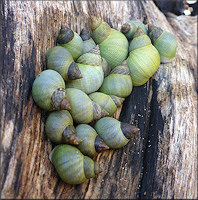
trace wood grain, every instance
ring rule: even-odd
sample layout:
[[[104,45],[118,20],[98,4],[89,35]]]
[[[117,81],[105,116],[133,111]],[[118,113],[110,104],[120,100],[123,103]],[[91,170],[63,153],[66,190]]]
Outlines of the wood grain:
[[[160,198],[187,198],[192,199],[197,197],[197,95],[195,81],[195,74],[192,69],[196,60],[194,56],[189,57],[190,53],[186,51],[187,44],[183,42],[181,31],[185,29],[186,37],[191,29],[181,22],[179,30],[177,19],[167,21],[166,17],[161,13],[152,1],[32,1],[1,1],[1,60],[2,64],[1,99],[1,194],[2,198],[15,198],[83,199],[107,199],[111,198],[132,199],[139,198],[143,199]],[[55,41],[62,22],[66,24],[75,31],[79,33],[83,27],[90,28],[90,15],[95,15],[108,23],[118,31],[122,24],[130,19],[138,19],[146,24],[152,23],[161,27],[176,35],[178,42],[177,56],[173,62],[161,65],[155,75],[147,83],[140,87],[134,87],[130,96],[126,98],[122,107],[115,116],[121,120],[138,126],[141,130],[132,141],[123,148],[118,150],[109,150],[99,155],[96,159],[104,170],[98,177],[87,181],[81,185],[73,186],[63,183],[58,176],[48,158],[52,145],[44,133],[44,124],[48,113],[37,107],[33,101],[31,93],[31,87],[36,76],[46,68],[45,57],[46,51],[55,45]]]

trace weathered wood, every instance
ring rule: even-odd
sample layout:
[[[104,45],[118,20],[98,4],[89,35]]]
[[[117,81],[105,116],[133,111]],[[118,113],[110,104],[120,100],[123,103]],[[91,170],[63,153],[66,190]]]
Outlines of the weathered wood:
[[[175,33],[182,43],[184,50],[185,48],[185,53],[187,54],[187,58],[188,66],[192,73],[194,77],[195,81],[195,85],[197,86],[198,82],[197,78],[198,80],[197,73],[198,75],[197,66],[197,16],[188,16],[180,15],[182,16],[177,16],[171,13],[167,13],[167,19],[175,31]]]
[[[177,19],[170,20],[171,26],[165,17],[158,9],[152,1],[59,1],[55,2],[39,1],[5,1],[1,3],[2,9],[1,16],[2,20],[1,39],[2,46],[1,57],[3,66],[2,71],[2,77],[1,100],[2,104],[1,113],[1,198],[71,198],[79,199],[84,198],[99,199],[110,198],[132,199],[137,198],[197,198],[197,106],[197,96],[194,77],[191,69],[196,61],[195,57],[189,57],[190,51],[186,52],[187,45],[183,41],[181,31],[185,29],[186,39],[190,29],[186,29],[186,25],[181,24],[181,28],[178,29]],[[42,70],[46,69],[45,58],[46,51],[55,45],[56,36],[62,23],[68,24],[73,30],[79,32],[84,27],[89,28],[89,15],[95,15],[107,22],[114,28],[119,30],[122,24],[130,19],[137,19],[145,23],[153,23],[175,34],[178,40],[178,49],[176,58],[173,62],[161,65],[155,75],[144,85],[140,87],[134,87],[132,94],[126,98],[122,107],[115,116],[121,120],[136,125],[141,129],[140,134],[123,148],[118,150],[109,150],[99,155],[96,159],[104,170],[98,177],[87,181],[81,185],[71,186],[62,182],[58,176],[48,158],[52,146],[44,132],[44,123],[48,113],[37,107],[33,101],[31,93],[31,89],[34,79]]]

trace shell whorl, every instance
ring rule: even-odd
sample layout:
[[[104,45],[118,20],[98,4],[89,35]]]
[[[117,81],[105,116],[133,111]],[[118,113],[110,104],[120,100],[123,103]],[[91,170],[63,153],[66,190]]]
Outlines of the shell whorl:
[[[125,99],[125,98],[118,97],[113,95],[109,95],[112,99],[117,107],[117,108],[120,107]]]
[[[147,46],[151,44],[151,41],[149,37],[143,30],[141,27],[138,27],[137,30],[133,36],[133,38],[130,44],[129,48],[129,52],[130,52],[139,48]]]
[[[130,73],[126,60],[118,66],[111,70],[110,74],[116,74],[129,75]]]
[[[133,38],[133,39],[140,36],[145,35],[145,33],[141,27],[138,27],[136,32],[134,33]]]
[[[80,56],[76,62],[81,64],[95,66],[100,66],[102,62],[101,56],[100,55],[100,51],[98,45],[97,45],[87,53],[84,54]]]
[[[68,98],[66,92],[66,90],[62,88],[59,88],[55,91],[54,92],[51,98],[51,103],[55,111],[56,110],[70,110],[71,108],[71,106]]]
[[[113,95],[124,98],[130,95],[131,92],[133,87],[132,81],[130,76],[130,72],[127,64],[125,60],[122,64],[114,68],[107,77],[106,76],[102,84],[102,85],[99,90],[101,92],[109,95]]]
[[[110,114],[97,103],[93,101],[92,100],[93,110],[93,120],[97,120],[103,117],[105,117],[109,115]]]
[[[89,94],[90,99],[98,104],[105,110],[109,113],[109,116],[111,116],[116,112],[117,108],[117,107],[121,106],[121,105],[124,100],[124,98],[120,98],[116,96],[112,95],[108,95],[100,92],[96,92]]]

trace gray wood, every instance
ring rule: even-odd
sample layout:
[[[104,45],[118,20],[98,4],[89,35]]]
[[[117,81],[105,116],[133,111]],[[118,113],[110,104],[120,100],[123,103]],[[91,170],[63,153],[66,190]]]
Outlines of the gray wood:
[[[150,198],[190,198],[197,198],[197,95],[195,82],[196,78],[196,57],[197,53],[195,49],[196,41],[189,42],[189,46],[182,40],[190,35],[197,39],[196,32],[193,28],[198,23],[191,17],[185,18],[185,15],[182,20],[193,20],[194,24],[188,24],[182,23],[180,18],[175,16],[167,19],[158,9],[152,1],[54,1],[50,2],[44,1],[1,1],[1,48],[2,76],[1,85],[1,198],[48,198],[52,199],[59,198],[89,198],[94,199],[125,198]],[[139,134],[123,148],[118,150],[110,150],[98,155],[97,160],[104,171],[93,179],[87,181],[81,185],[73,186],[63,183],[58,176],[48,158],[52,146],[44,132],[44,124],[48,113],[37,107],[32,98],[31,89],[35,77],[46,68],[45,57],[46,51],[55,45],[55,41],[62,22],[66,24],[75,31],[79,33],[83,27],[90,28],[89,15],[96,15],[119,31],[122,24],[130,19],[138,19],[146,24],[152,23],[173,33],[178,38],[178,50],[175,60],[167,64],[161,64],[157,72],[147,83],[140,87],[134,87],[130,96],[126,98],[122,107],[114,116],[122,121],[136,125],[141,129]],[[191,49],[195,56],[189,56]]]

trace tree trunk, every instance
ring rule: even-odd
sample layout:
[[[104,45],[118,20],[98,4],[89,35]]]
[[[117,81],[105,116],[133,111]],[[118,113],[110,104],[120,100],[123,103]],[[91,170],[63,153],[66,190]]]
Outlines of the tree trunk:
[[[46,198],[53,199],[57,198],[94,199],[106,199],[113,198],[130,199],[139,198],[143,199],[160,198],[186,198],[190,199],[197,198],[197,95],[195,83],[197,71],[196,64],[196,31],[193,27],[198,25],[195,18],[170,16],[167,21],[166,17],[161,13],[152,1],[54,1],[50,2],[44,1],[1,1],[1,60],[2,64],[1,105],[1,137],[2,141],[1,150],[1,198]],[[178,48],[176,57],[171,63],[161,64],[157,72],[147,83],[140,87],[134,87],[130,96],[125,99],[122,109],[119,109],[114,117],[122,121],[137,125],[140,129],[140,134],[135,137],[134,141],[130,141],[125,147],[118,150],[110,150],[98,155],[97,160],[104,171],[95,178],[88,180],[83,184],[74,186],[63,183],[48,158],[52,146],[44,132],[44,124],[48,113],[37,107],[32,98],[32,85],[35,78],[40,72],[46,69],[45,56],[47,50],[54,46],[61,23],[65,23],[73,30],[79,33],[83,27],[90,28],[90,15],[94,15],[110,24],[113,28],[120,30],[121,25],[130,19],[140,20],[146,24],[151,23],[158,26],[176,35],[178,42]],[[193,21],[187,25],[188,20]]]

